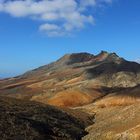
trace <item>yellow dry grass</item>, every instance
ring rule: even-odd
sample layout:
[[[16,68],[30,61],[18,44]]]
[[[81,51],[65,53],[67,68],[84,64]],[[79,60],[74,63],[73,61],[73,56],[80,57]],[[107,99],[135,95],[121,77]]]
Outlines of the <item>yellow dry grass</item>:
[[[49,99],[50,98],[46,95],[48,94],[37,95],[32,97],[31,100],[34,101],[42,102],[43,103],[53,105],[55,106],[68,107],[80,105],[87,104],[85,103],[91,102],[91,97],[89,95],[81,93],[77,91],[68,91],[64,92],[58,92],[56,95]]]
[[[138,98],[133,97],[129,96],[118,96],[120,95],[116,96],[107,97],[99,101],[98,101],[95,103],[97,106],[102,108],[112,106],[125,106],[133,104],[137,102],[140,102],[140,99]]]
[[[69,107],[78,106],[90,103],[92,102],[93,98],[91,95],[84,93],[80,91],[73,90],[69,90],[67,91],[63,91],[58,93],[53,97],[48,100],[47,103],[52,105],[59,106]]]

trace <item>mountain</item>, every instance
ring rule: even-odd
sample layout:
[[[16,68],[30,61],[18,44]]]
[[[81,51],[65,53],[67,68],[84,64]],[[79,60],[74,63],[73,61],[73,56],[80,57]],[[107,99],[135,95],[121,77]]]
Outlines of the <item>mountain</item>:
[[[0,123],[1,127],[0,132],[4,136],[8,136],[3,140],[11,138],[14,133],[15,139],[19,136],[23,137],[21,133],[22,131],[29,136],[28,139],[46,139],[51,140],[56,139],[65,140],[81,140],[126,140],[140,140],[140,71],[140,64],[128,61],[120,57],[115,53],[109,53],[105,51],[102,51],[97,55],[86,53],[82,53],[66,54],[61,58],[54,62],[49,64],[27,72],[22,75],[16,77],[0,80],[0,106],[2,114],[0,118]],[[27,125],[31,133],[29,135],[26,129],[25,129]],[[2,132],[9,128],[6,134]]]
[[[27,72],[20,76],[0,81],[0,94],[21,99],[26,99],[30,100],[58,106],[73,107],[79,106],[91,103],[95,100],[110,93],[110,92],[125,88],[134,87],[140,84],[140,64],[133,62],[126,61],[125,59],[121,58],[115,53],[110,53],[103,51],[97,55],[93,55],[88,53],[81,53],[67,54],[55,62],[38,68],[34,70]]]

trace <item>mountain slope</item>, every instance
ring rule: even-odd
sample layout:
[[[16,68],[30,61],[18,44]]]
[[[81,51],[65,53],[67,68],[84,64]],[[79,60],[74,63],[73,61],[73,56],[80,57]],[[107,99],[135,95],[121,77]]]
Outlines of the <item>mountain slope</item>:
[[[88,117],[82,113],[83,118],[81,119],[73,117],[72,112],[68,110],[66,111],[71,113],[67,113],[61,110],[51,106],[41,104],[34,102],[29,102],[27,101],[14,99],[0,96],[0,113],[1,111],[0,120],[0,136],[2,140],[23,140],[34,140],[65,140],[80,140],[83,136],[87,134],[87,133],[84,129],[87,124]],[[78,118],[77,114],[75,110],[76,117],[77,116]],[[85,121],[83,123],[83,120],[87,120]],[[80,116],[80,111],[79,114]]]
[[[125,89],[130,87],[134,87],[140,84],[140,64],[133,62],[126,61],[125,59],[121,58],[115,53],[110,53],[103,51],[99,55],[94,55],[87,53],[82,53],[68,54],[64,56],[55,62],[28,72],[20,76],[4,80],[0,82],[0,93],[1,95],[24,99],[41,102],[47,104],[47,103],[58,106],[67,106],[72,107],[79,106],[91,103],[96,100],[110,93],[119,89],[120,88]],[[76,99],[74,102],[73,98]]]
[[[95,119],[95,123],[86,128],[86,132],[87,131],[90,133],[81,139],[84,140],[127,140],[139,140],[140,138],[140,103],[138,102],[134,103],[133,101],[133,104],[117,105],[116,103],[115,106],[107,106],[105,107],[101,106],[91,105],[84,107],[87,112],[89,113],[94,112],[96,115]]]
[[[67,139],[98,140],[140,140],[140,68],[140,64],[133,62],[127,61],[116,54],[103,51],[100,54],[94,55],[86,53],[68,54],[64,56],[55,62],[41,67],[14,78],[4,79],[0,81],[0,93],[3,97],[0,98],[0,106],[2,114],[0,120],[1,127],[0,132],[3,137],[12,137],[12,139],[16,129],[16,135],[23,137],[23,133],[29,136],[29,138],[41,139],[45,138],[50,139]],[[62,108],[60,109],[43,104],[48,104]],[[30,130],[30,134],[25,130],[27,125]],[[9,128],[8,133],[4,133],[5,128]],[[23,100],[12,99],[7,97],[19,98]],[[15,119],[20,123],[16,124]],[[38,102],[44,103],[42,104],[36,102]],[[65,131],[64,127],[67,128]],[[85,132],[85,127],[87,127]],[[23,129],[22,135],[21,133]]]

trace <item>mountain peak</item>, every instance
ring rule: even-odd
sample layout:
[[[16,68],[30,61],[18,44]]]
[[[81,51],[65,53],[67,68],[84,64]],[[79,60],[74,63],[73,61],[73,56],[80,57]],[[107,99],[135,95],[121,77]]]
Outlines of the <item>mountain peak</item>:
[[[102,51],[97,55],[95,57],[96,61],[102,61],[106,59],[109,55],[110,54],[106,51]]]
[[[97,56],[102,56],[103,55],[115,57],[120,57],[114,52],[110,52],[112,53],[105,51],[102,50]]]
[[[110,53],[107,59],[111,61],[114,61],[118,63],[122,62],[124,59],[120,57],[115,53],[113,52],[114,53]]]
[[[115,53],[113,52],[114,53],[110,53],[106,51],[101,51],[98,55],[94,55],[86,52],[77,53],[67,54],[62,57],[56,61],[56,63],[58,66],[71,65],[77,63],[81,63],[91,61],[101,62],[102,61],[113,61],[117,63],[120,63],[123,59],[124,61],[124,59],[120,57]]]
[[[67,54],[60,58],[57,62],[58,63],[70,65],[76,63],[85,62],[90,60],[94,58],[95,56],[92,54],[84,52],[80,52],[82,53],[77,53]]]
[[[99,53],[102,54],[110,54],[106,51],[103,51],[103,50]]]
[[[114,53],[110,53],[106,51],[101,51],[98,55],[94,56],[96,57],[96,61],[105,61],[105,60],[109,61],[113,61],[118,63],[122,61],[123,59],[124,61],[124,59],[120,57],[115,53],[113,52]]]

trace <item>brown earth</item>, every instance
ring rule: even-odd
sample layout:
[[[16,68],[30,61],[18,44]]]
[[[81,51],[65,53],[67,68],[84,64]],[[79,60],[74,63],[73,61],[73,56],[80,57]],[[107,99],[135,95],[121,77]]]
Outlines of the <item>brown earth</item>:
[[[86,107],[85,110],[88,112],[92,113],[96,113],[95,122],[95,123],[86,128],[86,132],[87,131],[90,133],[81,139],[84,140],[139,140],[140,138],[140,103],[135,103],[127,105],[123,106],[118,105],[120,106],[114,105],[116,106],[102,107],[104,108],[95,106]]]
[[[75,118],[87,126],[86,130],[90,133],[82,138],[85,140],[140,140],[140,115],[139,117],[140,111],[140,64],[134,62],[126,61],[125,59],[121,58],[114,53],[109,53],[102,51],[99,55],[94,55],[86,53],[72,54],[68,54],[64,56],[55,62],[28,72],[20,76],[12,78],[0,80],[0,95],[24,100],[28,104],[31,101],[36,101],[47,105],[48,104],[59,107],[70,116]],[[71,136],[71,131],[65,132],[64,133],[68,133],[69,139]],[[14,101],[9,101],[8,105]],[[60,128],[61,132],[63,132],[63,128]],[[49,115],[53,115],[52,111]],[[34,132],[34,128],[30,128]],[[18,103],[17,107],[21,105]],[[71,129],[75,130],[75,127]],[[81,140],[81,135],[79,134],[80,138]],[[66,124],[64,123],[62,127]],[[94,114],[95,116],[95,121],[94,118]],[[26,107],[26,103],[24,104]],[[38,117],[40,117],[40,113]],[[75,123],[71,125],[75,125]],[[79,126],[78,131],[79,133]],[[81,132],[81,126],[80,129]]]

